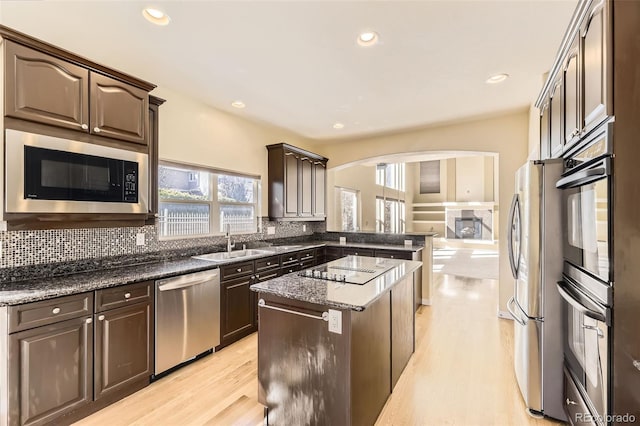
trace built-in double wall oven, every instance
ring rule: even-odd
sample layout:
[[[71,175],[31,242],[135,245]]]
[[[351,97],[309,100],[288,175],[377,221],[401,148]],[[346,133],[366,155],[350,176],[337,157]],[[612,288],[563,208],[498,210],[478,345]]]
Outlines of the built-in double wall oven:
[[[613,270],[612,253],[612,216],[611,211],[612,177],[612,159],[609,139],[612,131],[610,125],[606,124],[598,129],[582,144],[580,149],[565,159],[565,169],[556,186],[562,190],[564,264],[562,281],[558,283],[558,290],[562,298],[564,353],[564,396],[567,415],[572,424],[586,424],[607,425],[611,411],[611,386],[610,382],[612,337],[611,333],[613,296],[612,285]]]

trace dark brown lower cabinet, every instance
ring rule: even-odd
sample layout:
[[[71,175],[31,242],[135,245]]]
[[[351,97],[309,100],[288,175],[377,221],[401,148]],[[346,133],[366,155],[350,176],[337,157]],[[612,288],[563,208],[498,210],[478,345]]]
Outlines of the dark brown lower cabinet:
[[[221,345],[226,346],[255,331],[255,299],[250,289],[250,285],[253,284],[255,277],[251,275],[231,280],[221,282],[221,311],[222,315],[221,320]]]
[[[125,307],[111,310],[95,315],[95,362],[94,391],[96,400],[107,396],[126,388],[139,381],[148,381],[152,373],[152,359],[151,348],[153,348],[153,312],[151,303],[139,303]]]
[[[92,386],[93,364],[93,322],[91,317],[81,317],[12,334],[9,337],[9,425],[39,425],[48,423],[65,414],[89,404],[93,398]]]

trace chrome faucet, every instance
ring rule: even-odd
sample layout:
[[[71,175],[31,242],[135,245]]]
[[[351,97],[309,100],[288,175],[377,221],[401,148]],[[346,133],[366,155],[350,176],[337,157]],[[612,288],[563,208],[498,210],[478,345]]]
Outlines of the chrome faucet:
[[[226,224],[226,229],[227,247],[227,251],[229,254],[234,247],[235,247],[235,243],[232,243],[231,236],[231,224],[227,223],[229,224]]]

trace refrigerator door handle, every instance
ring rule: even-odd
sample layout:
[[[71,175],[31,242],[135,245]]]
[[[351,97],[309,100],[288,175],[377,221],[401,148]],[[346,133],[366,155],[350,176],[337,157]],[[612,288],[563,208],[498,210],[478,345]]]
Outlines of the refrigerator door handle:
[[[515,300],[513,296],[508,302],[507,305],[507,309],[515,321],[519,323],[520,325],[525,326],[526,322],[524,321],[517,315],[513,306],[515,304]]]
[[[517,279],[518,271],[518,266],[514,257],[513,237],[514,225],[515,227],[514,221],[517,207],[519,209],[519,198],[518,194],[514,194],[511,205],[509,215],[507,234],[507,240],[508,256],[513,277]],[[518,234],[519,242],[521,236]]]

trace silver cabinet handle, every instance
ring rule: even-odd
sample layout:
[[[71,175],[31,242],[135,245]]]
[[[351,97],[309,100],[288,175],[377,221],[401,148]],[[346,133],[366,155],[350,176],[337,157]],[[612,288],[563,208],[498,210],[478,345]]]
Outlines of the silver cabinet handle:
[[[131,297],[131,293],[128,292],[124,294],[124,298],[126,299],[129,299]]]
[[[52,314],[59,314],[61,312],[61,308],[57,307],[56,307],[52,309]]]
[[[101,131],[102,130],[98,127],[94,127],[94,129],[93,129],[95,133],[100,133]]]
[[[91,324],[93,322],[92,319],[93,318],[88,318],[85,320],[86,324]]]
[[[83,130],[87,130],[88,129],[88,125],[84,123],[81,125],[81,127]]]
[[[105,316],[104,315],[100,315],[98,318],[99,321],[103,321],[105,318]]]
[[[257,273],[255,276],[256,279],[259,279],[260,277],[259,273],[258,275]]]
[[[634,360],[633,362],[633,366],[637,369],[640,370],[640,361],[638,360]]]
[[[566,398],[566,405],[577,405],[577,403],[576,402],[571,400],[568,398]]]
[[[287,309],[269,305],[267,305],[264,299],[259,299],[258,306],[261,307],[278,311],[292,314],[310,318],[321,320],[328,322],[329,320],[329,313],[324,311],[321,316],[313,315],[297,311]]]
[[[242,272],[242,269],[241,268],[237,268],[236,272],[237,271],[238,272]]]
[[[267,262],[266,265],[269,266],[271,265],[271,262]]]

